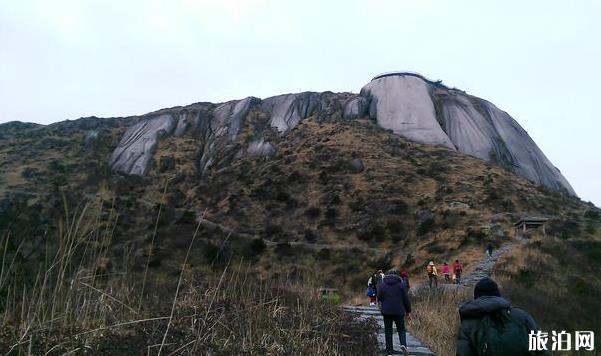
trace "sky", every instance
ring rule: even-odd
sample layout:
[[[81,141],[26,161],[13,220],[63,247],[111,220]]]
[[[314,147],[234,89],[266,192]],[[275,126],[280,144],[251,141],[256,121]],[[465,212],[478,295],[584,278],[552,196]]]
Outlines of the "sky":
[[[251,95],[263,98],[279,94],[303,91],[357,92],[377,73],[398,70],[414,71],[490,101],[513,116],[527,131],[551,161],[561,170],[581,198],[601,206],[601,124],[596,110],[601,80],[601,1],[490,1],[374,0],[370,1],[202,0],[0,0],[0,123],[15,120],[45,124],[88,116],[108,117],[141,114],[162,108],[202,101],[221,102]]]

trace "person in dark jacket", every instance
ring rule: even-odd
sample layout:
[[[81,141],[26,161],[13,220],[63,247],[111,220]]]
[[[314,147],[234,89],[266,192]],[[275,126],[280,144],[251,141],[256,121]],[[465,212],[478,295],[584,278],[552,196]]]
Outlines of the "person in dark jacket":
[[[489,257],[492,257],[493,249],[493,247],[491,243],[489,242],[486,247],[486,251]]]
[[[411,312],[411,308],[405,284],[399,274],[399,270],[391,269],[384,278],[382,283],[378,286],[377,299],[380,304],[381,312],[383,316],[385,329],[386,351],[389,354],[394,353],[392,340],[393,322],[395,322],[401,345],[401,351],[405,354],[407,354],[406,332],[404,320],[405,315],[407,315]]]
[[[482,322],[485,316],[498,315],[499,312],[504,312],[511,315],[512,324],[507,324],[511,327],[515,328],[513,335],[516,333],[526,333],[521,335],[520,340],[525,340],[527,344],[519,346],[524,349],[526,354],[551,355],[546,352],[527,352],[528,348],[528,333],[532,330],[539,330],[537,325],[533,318],[525,311],[515,307],[512,307],[506,299],[502,298],[496,282],[487,277],[483,277],[475,286],[474,291],[474,299],[465,303],[460,307],[459,311],[461,323],[456,350],[456,356],[473,356],[482,354],[482,349],[487,347],[486,342],[482,337],[488,333],[484,330],[486,323]],[[492,353],[490,349],[486,354],[497,355],[516,355],[515,350],[497,350]],[[515,348],[516,344],[510,342],[500,347],[511,347]]]

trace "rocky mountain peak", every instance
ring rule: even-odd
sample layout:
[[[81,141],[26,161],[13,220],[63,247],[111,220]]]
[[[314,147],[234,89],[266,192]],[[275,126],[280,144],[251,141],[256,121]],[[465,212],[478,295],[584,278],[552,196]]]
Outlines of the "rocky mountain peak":
[[[201,174],[226,157],[233,157],[245,154],[271,156],[277,151],[277,146],[268,138],[275,134],[283,137],[302,121],[311,118],[324,121],[335,120],[346,121],[369,117],[382,128],[392,130],[395,134],[416,142],[440,146],[495,163],[537,184],[576,195],[569,183],[547,158],[523,128],[508,114],[487,101],[450,88],[415,73],[395,72],[377,75],[357,93],[308,92],[281,95],[263,99],[252,97],[219,104],[203,103],[163,110],[142,116],[124,134],[119,144],[110,157],[109,164],[112,170],[134,175],[146,175],[160,138],[166,135],[188,135],[196,139],[202,152],[198,165]]]

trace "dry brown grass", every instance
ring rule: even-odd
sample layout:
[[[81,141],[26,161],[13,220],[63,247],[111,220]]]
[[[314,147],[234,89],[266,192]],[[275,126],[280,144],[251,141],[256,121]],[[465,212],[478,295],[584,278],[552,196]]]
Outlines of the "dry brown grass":
[[[100,275],[99,262],[105,260],[116,217],[114,213],[109,213],[109,224],[101,226],[95,218],[99,213],[87,206],[82,210],[66,215],[71,217],[61,221],[58,236],[58,248],[48,255],[45,264],[40,264],[40,271],[29,285],[23,274],[25,261],[19,249],[7,251],[10,235],[2,236],[0,286],[8,286],[0,296],[0,316],[3,326],[0,332],[0,353],[10,355],[45,354],[176,355],[212,354],[217,355],[245,354],[252,355],[312,354],[345,355],[351,354],[372,355],[377,352],[376,329],[372,323],[358,320],[335,304],[319,298],[313,285],[283,278],[262,280],[256,277],[249,265],[242,260],[234,264],[228,262],[220,273],[194,271],[183,261],[179,278],[156,279],[149,276],[140,307],[136,309],[144,282],[141,274],[112,272],[109,278]],[[190,249],[195,240],[190,236]]]
[[[408,329],[415,336],[429,346],[432,351],[441,356],[455,355],[456,342],[460,321],[458,311],[459,305],[465,301],[471,299],[471,289],[462,287],[451,287],[431,290],[424,288],[419,291],[412,299],[412,312],[407,320]]]

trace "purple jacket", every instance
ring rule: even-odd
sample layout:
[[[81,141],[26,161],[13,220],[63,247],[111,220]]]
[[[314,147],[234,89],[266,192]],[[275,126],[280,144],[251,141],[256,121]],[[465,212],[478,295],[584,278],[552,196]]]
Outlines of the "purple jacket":
[[[411,308],[407,293],[407,290],[400,276],[394,275],[386,275],[384,278],[382,283],[378,285],[377,294],[377,299],[381,304],[381,312],[383,315],[402,316],[411,312]]]

